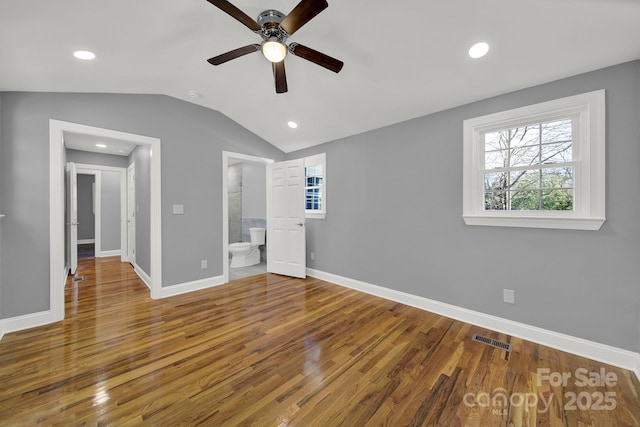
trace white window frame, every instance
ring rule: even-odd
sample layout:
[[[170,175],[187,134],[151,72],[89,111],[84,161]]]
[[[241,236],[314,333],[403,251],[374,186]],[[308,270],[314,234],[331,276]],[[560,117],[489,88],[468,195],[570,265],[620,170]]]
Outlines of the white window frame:
[[[463,219],[467,225],[518,227],[585,230],[599,230],[605,220],[605,89],[582,94],[466,120],[463,125],[464,141],[463,152]],[[574,187],[574,209],[570,211],[501,211],[485,210],[484,201],[484,133],[569,117],[573,119],[573,142],[572,149],[575,166]]]
[[[309,210],[305,209],[305,217],[313,219],[325,219],[327,208],[327,188],[326,181],[327,183],[326,160],[326,153],[315,154],[304,158],[304,162],[305,172],[307,167],[318,165],[322,165],[322,174],[323,176],[321,189],[322,193],[322,210]],[[306,171],[305,173],[305,187],[306,185]]]

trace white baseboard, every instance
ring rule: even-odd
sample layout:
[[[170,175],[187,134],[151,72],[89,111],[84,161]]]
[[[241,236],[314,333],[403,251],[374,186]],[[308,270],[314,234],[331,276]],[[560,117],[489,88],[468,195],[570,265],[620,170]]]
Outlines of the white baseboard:
[[[149,275],[140,267],[135,263],[133,263],[134,271],[147,287],[151,290],[151,279]]]
[[[76,241],[78,242],[76,243],[81,244],[91,244],[95,243],[95,239],[80,239]]]
[[[50,310],[39,312],[0,320],[0,327],[3,331],[3,334],[13,332],[19,331],[49,324],[58,320]]]
[[[161,288],[159,298],[164,298],[190,292],[204,289],[221,285],[225,283],[223,275],[217,276],[179,284],[163,287]]]
[[[0,341],[1,341],[4,335],[4,327],[3,322],[4,321],[0,320]]]
[[[104,257],[121,256],[121,250],[110,250],[108,251],[101,251],[94,256],[98,257]]]
[[[548,330],[448,304],[418,296],[321,271],[307,268],[307,275],[333,283],[417,308],[485,328],[530,341],[583,357],[632,371],[640,380],[640,353],[630,351]]]

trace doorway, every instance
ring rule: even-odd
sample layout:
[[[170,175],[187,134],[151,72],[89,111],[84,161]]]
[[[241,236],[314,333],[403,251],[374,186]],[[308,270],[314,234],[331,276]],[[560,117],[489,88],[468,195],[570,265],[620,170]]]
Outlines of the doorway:
[[[78,260],[95,258],[96,254],[96,240],[98,233],[95,226],[100,223],[96,221],[96,208],[97,202],[96,198],[99,194],[96,194],[96,174],[90,173],[78,172],[77,179],[77,203],[78,221],[77,252]]]
[[[250,228],[266,228],[266,223],[267,165],[275,162],[271,159],[224,151],[223,156],[223,260],[223,275],[225,283],[238,278],[250,276],[266,272],[266,245],[260,246],[261,256],[260,263],[244,267],[230,267],[230,260],[229,243],[250,242]]]
[[[65,181],[65,147],[64,136],[65,132],[122,140],[148,147],[151,154],[149,161],[150,200],[149,207],[150,216],[149,220],[150,226],[150,272],[145,281],[151,289],[151,298],[158,298],[162,296],[162,279],[161,210],[161,162],[160,139],[149,137],[51,119],[49,122],[50,126],[50,237],[50,307],[47,322],[53,322],[64,319],[64,288],[67,276],[67,270],[65,260],[65,211],[64,207],[65,199],[64,195]]]
[[[76,171],[76,190],[68,192],[67,198],[76,193],[77,241],[77,255],[79,259],[81,250],[85,253],[85,258],[91,247],[96,258],[115,256],[120,256],[123,262],[127,261],[127,246],[128,240],[126,222],[127,192],[126,169],[123,167],[107,166],[96,164],[73,163]],[[90,156],[90,152],[82,153],[73,152],[75,157],[79,154]],[[72,152],[68,152],[66,157],[70,157]],[[126,164],[124,156],[121,163]],[[88,157],[89,161],[97,159]]]

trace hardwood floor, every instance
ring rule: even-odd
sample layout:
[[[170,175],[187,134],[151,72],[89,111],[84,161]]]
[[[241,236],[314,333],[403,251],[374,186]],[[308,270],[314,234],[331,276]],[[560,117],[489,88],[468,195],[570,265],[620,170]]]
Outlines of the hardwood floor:
[[[120,263],[118,257],[81,260],[80,273],[86,280],[68,283],[66,293],[66,318],[62,322],[6,335],[0,342],[0,426],[64,425],[167,426],[191,425],[323,426],[406,425],[485,426],[640,426],[640,385],[633,373],[541,346],[311,278],[300,280],[269,274],[239,280],[215,288],[160,300],[150,300],[148,290],[129,265]],[[474,332],[513,344],[511,354],[470,340]],[[596,383],[595,374],[607,377]]]

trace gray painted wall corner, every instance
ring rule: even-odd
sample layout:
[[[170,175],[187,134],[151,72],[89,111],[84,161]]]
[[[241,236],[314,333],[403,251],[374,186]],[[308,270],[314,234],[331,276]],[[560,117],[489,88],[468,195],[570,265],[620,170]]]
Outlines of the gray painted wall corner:
[[[640,134],[640,60],[552,82],[408,121],[286,155],[290,159],[327,152],[327,204],[329,208],[326,220],[307,220],[307,250],[315,252],[315,260],[306,260],[312,268],[515,321],[633,351],[640,348],[639,324],[640,290],[636,280],[640,275],[640,197],[636,188],[639,182]],[[599,232],[465,226],[462,220],[462,124],[464,119],[604,88],[607,93],[607,220]],[[516,290],[516,305],[501,302],[504,288]]]
[[[4,249],[0,267],[2,271],[2,317],[12,317],[49,310],[49,255],[48,240],[41,237],[49,235],[49,120],[53,119],[159,138],[162,145],[162,199],[163,285],[168,286],[222,275],[222,150],[282,160],[285,154],[218,112],[161,95],[146,95],[4,92],[2,96],[0,180],[2,188],[0,205],[9,207],[9,216],[18,220],[4,223],[1,245]],[[173,203],[184,203],[185,215],[180,217],[170,214]],[[200,269],[200,259],[209,259],[209,270]],[[28,176],[18,173],[21,169],[30,171]],[[20,194],[31,194],[27,201]]]

